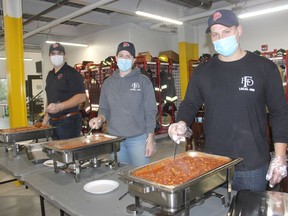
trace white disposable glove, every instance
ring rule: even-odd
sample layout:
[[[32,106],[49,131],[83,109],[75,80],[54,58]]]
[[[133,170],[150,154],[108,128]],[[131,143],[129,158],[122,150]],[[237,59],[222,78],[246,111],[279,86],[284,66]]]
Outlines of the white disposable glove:
[[[96,117],[92,118],[89,122],[89,124],[90,128],[97,129],[98,129],[102,126],[103,122],[101,117]]]
[[[177,123],[174,123],[169,126],[168,133],[171,139],[178,144],[179,144],[181,140],[183,140],[184,137],[190,137],[192,134],[192,130],[186,126],[186,123],[182,121],[181,121]]]
[[[269,181],[269,185],[272,189],[273,188],[275,184],[279,183],[283,178],[287,176],[287,167],[286,156],[276,156],[271,159],[271,160],[268,171],[265,179]]]
[[[48,113],[54,114],[59,112],[63,110],[63,103],[51,103],[47,106],[46,111]]]

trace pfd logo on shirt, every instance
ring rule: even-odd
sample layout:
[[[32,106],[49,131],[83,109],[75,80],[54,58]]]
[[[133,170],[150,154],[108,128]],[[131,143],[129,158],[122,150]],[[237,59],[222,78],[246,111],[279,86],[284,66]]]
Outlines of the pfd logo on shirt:
[[[141,91],[141,87],[139,83],[135,82],[134,84],[133,82],[131,86],[133,87],[129,90],[132,91]]]
[[[253,91],[254,93],[255,89],[254,88],[250,88],[254,85],[254,82],[252,76],[244,76],[243,78],[242,76],[241,83],[243,86],[244,87],[239,87],[239,90],[242,91]]]
[[[57,79],[61,79],[63,76],[62,72],[61,74],[59,74],[57,75]]]

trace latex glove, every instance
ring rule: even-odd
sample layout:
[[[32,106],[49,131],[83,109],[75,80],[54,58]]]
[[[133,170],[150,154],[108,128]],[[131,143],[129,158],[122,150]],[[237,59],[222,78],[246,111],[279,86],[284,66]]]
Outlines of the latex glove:
[[[97,129],[98,129],[102,126],[103,122],[101,117],[96,117],[92,118],[89,122],[89,124],[90,128]]]
[[[177,123],[174,123],[169,126],[168,133],[171,139],[174,141],[178,144],[180,144],[180,141],[185,137],[190,137],[192,134],[192,130],[186,126],[186,123],[182,121],[181,121]]]
[[[147,139],[146,141],[145,156],[146,157],[150,157],[154,154],[156,153],[157,149],[156,145],[156,141],[153,139]]]
[[[265,179],[269,181],[269,185],[272,189],[273,188],[275,184],[279,183],[283,178],[287,176],[287,167],[286,156],[276,156],[271,159],[271,160],[268,171]]]
[[[59,112],[63,110],[63,104],[61,103],[51,103],[47,106],[46,111],[48,113],[54,114]]]

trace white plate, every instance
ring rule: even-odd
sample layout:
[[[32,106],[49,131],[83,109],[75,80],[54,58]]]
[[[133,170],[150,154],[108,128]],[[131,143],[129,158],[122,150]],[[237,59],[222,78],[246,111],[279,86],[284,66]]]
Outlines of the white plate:
[[[47,161],[43,162],[43,165],[50,167],[54,167],[53,162],[53,160],[45,160]],[[57,167],[60,167],[66,165],[64,163],[57,161]]]
[[[95,194],[102,194],[110,192],[114,190],[119,187],[119,183],[117,181],[109,180],[97,180],[88,183],[84,185],[83,189],[87,192]]]

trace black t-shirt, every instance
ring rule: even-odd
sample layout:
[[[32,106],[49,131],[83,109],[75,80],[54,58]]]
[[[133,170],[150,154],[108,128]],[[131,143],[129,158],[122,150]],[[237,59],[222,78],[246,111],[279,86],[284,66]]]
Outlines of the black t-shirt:
[[[47,104],[54,103],[59,103],[65,101],[69,99],[75,95],[81,93],[85,93],[84,79],[83,77],[77,70],[70,66],[65,63],[60,70],[56,73],[55,74],[54,69],[50,71],[49,72],[46,79],[46,86],[45,88],[47,96]],[[59,117],[71,112],[76,112],[79,110],[79,106],[75,106],[75,107],[68,109],[66,109],[58,113],[54,114],[49,114],[50,117]]]
[[[205,140],[205,152],[232,157],[240,157],[245,160],[235,168],[239,170],[250,170],[255,169],[269,162],[269,146],[267,142],[266,129],[267,109],[268,107],[272,131],[273,141],[288,143],[288,109],[279,72],[277,66],[271,61],[263,57],[248,52],[245,56],[239,60],[231,62],[224,62],[219,60],[217,56],[212,58],[209,62],[202,63],[194,70],[187,89],[185,97],[179,108],[177,115],[177,121],[182,120],[190,126],[200,107],[204,102],[205,108],[205,122],[204,126]]]

